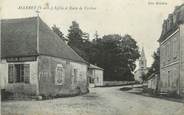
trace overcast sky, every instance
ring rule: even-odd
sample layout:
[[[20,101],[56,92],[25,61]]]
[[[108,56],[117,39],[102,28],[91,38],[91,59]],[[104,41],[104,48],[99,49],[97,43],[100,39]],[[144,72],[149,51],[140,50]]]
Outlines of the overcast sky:
[[[44,22],[45,22],[50,26],[54,24],[60,27],[61,31],[67,36],[67,31],[73,20],[77,21],[79,23],[82,30],[90,34],[91,40],[94,36],[95,31],[98,31],[99,35],[102,36],[106,34],[119,34],[123,35],[125,34],[129,34],[137,41],[139,46],[144,47],[146,56],[148,62],[148,66],[150,66],[153,60],[152,57],[153,52],[157,49],[158,45],[157,41],[161,33],[161,29],[163,20],[167,17],[169,13],[173,12],[175,6],[181,4],[184,0],[49,0],[4,0],[0,0],[2,6],[2,10],[1,14],[2,18],[16,18],[29,17],[36,16],[35,10],[21,9],[25,6],[39,6],[49,8],[45,6],[61,8],[59,9],[40,9],[40,16]],[[69,8],[70,6],[79,8],[80,6],[83,10],[79,10],[63,9],[64,8]],[[84,9],[85,8],[86,7],[90,8],[88,10]],[[161,4],[155,4],[159,2]]]

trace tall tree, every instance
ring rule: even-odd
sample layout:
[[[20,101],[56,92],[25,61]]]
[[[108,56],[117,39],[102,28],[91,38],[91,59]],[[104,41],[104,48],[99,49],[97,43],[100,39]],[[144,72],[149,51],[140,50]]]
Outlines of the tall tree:
[[[63,33],[59,30],[61,29],[55,25],[54,26],[53,24],[52,29],[62,40],[66,40]]]
[[[68,45],[74,49],[77,54],[78,52],[78,56],[79,55],[87,61],[89,61],[90,51],[89,51],[92,46],[92,44],[89,40],[89,34],[85,32],[83,32],[80,28],[79,24],[75,21],[73,21],[71,26],[69,27],[68,34],[68,41],[69,39]]]
[[[98,50],[96,53],[95,57],[93,57],[95,61],[100,67],[104,68],[104,72],[105,80],[133,80],[133,70],[134,70],[136,66],[135,62],[139,57],[138,47],[135,40],[129,35],[122,36],[118,35],[107,35],[102,38],[103,39],[98,39],[95,41],[94,42],[96,43],[95,46]]]
[[[146,76],[148,77],[153,74],[157,74],[159,77],[160,73],[160,51],[159,47],[155,53],[154,51],[153,58],[154,60]]]
[[[72,25],[70,26],[68,31],[69,33],[68,34],[68,38],[69,40],[68,45],[73,46],[71,47],[76,47],[80,49],[82,45],[83,41],[83,32],[80,28],[79,25],[76,21],[72,21]]]

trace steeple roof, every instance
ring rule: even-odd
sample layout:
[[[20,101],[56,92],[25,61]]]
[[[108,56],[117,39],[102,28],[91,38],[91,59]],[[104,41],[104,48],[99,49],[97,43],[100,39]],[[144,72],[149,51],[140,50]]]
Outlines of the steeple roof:
[[[146,59],[144,49],[144,47],[142,47],[141,55],[139,56],[141,56],[140,59]]]

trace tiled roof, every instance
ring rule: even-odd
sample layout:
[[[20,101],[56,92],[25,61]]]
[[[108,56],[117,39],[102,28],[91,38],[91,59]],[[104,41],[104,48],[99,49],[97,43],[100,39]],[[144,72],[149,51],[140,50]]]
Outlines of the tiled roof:
[[[95,65],[91,64],[90,64],[89,68],[92,69],[96,69],[103,70],[103,68],[101,68]]]
[[[161,43],[162,42],[169,36],[178,29],[179,26],[177,25],[184,24],[184,4],[181,5],[174,8],[176,9],[170,14],[169,14],[167,19],[163,21],[162,28],[161,36],[160,37],[158,41]]]
[[[2,38],[2,58],[13,57],[27,56],[44,55],[50,56],[67,59],[75,61],[80,62],[86,63],[86,61],[84,60],[71,48],[53,32],[39,17],[39,54],[37,51],[37,26],[38,18],[36,17],[32,17],[30,18],[10,19],[6,19],[2,20],[2,34],[1,32]]]

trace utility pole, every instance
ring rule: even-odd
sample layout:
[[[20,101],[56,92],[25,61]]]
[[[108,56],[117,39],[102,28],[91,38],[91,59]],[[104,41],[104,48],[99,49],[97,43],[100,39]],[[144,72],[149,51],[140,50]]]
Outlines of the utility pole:
[[[38,79],[37,84],[37,91],[36,92],[38,97],[39,95],[39,91],[40,85],[39,84],[40,78],[39,65],[39,55],[40,51],[39,46],[39,24],[40,26],[39,22],[40,24],[39,19],[39,15],[40,11],[38,10],[36,11],[37,17],[37,29],[36,27],[37,31],[36,35],[37,33],[37,39],[36,37],[37,41],[37,45],[36,43],[37,47],[36,46],[37,50],[37,81]]]
[[[38,10],[36,11],[37,15],[37,52],[39,55],[39,15],[40,11]]]

